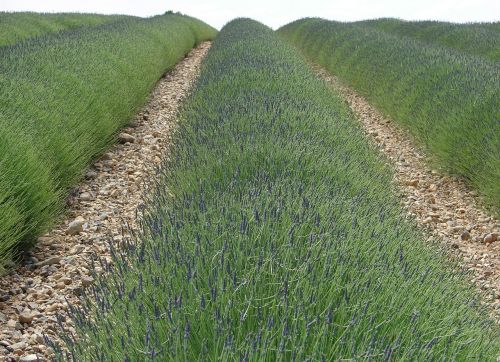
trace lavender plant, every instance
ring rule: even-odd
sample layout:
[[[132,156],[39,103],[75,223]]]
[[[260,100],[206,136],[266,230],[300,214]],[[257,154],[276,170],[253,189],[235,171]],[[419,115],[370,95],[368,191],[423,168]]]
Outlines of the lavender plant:
[[[478,25],[484,32],[477,36],[470,25],[456,25],[456,29],[450,32],[453,47],[443,46],[446,37],[440,38],[436,33],[433,41],[412,39],[421,34],[419,30],[409,31],[412,36],[403,36],[404,30],[378,30],[377,25],[370,22],[342,23],[318,19],[302,19],[287,25],[278,30],[280,35],[294,44],[310,59],[342,79],[384,113],[409,131],[427,149],[432,165],[465,180],[477,190],[493,213],[500,216],[500,91],[500,79],[499,64],[494,55],[498,53],[497,23]],[[456,38],[458,33],[471,35],[462,39],[462,48]],[[481,35],[487,38],[482,43],[469,40]],[[381,22],[378,27],[387,26]]]
[[[89,291],[82,307],[73,309],[79,340],[65,336],[70,355],[56,347],[58,358],[79,361],[138,361],[229,360],[252,361],[413,360],[492,360],[499,352],[498,330],[479,305],[479,300],[464,278],[435,245],[428,245],[403,215],[390,185],[391,173],[365,139],[344,102],[328,86],[315,77],[299,53],[268,28],[250,19],[237,19],[223,28],[206,58],[200,78],[185,105],[172,154],[146,202],[141,230],[133,241],[114,251],[115,262],[105,278]]]
[[[12,45],[31,38],[45,35],[51,33],[74,29],[86,26],[94,26],[125,19],[130,17],[122,15],[107,15],[91,14],[69,13],[58,14],[26,12],[0,12],[0,46]]]
[[[68,191],[80,177],[90,162],[111,144],[119,130],[128,123],[145,100],[156,81],[197,43],[215,36],[216,30],[196,19],[178,15],[165,15],[145,19],[128,17],[121,20],[93,27],[82,27],[35,38],[9,46],[0,47],[0,275],[4,266],[22,251],[32,246],[39,235],[46,231],[61,210]]]
[[[412,38],[423,42],[442,46],[461,51],[469,55],[484,57],[496,62],[500,61],[500,22],[486,23],[471,23],[461,24],[437,21],[407,21],[390,18],[379,19],[356,22],[359,26],[368,26],[392,34],[399,36]]]

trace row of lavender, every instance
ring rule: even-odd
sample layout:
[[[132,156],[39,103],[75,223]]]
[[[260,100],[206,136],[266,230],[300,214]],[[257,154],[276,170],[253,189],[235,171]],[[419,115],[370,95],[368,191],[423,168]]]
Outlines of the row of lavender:
[[[448,26],[444,23],[430,24],[424,22],[418,26],[382,20],[346,23],[311,18],[298,20],[279,29],[278,33],[297,47],[311,60],[337,76],[362,95],[381,111],[410,132],[425,148],[433,166],[466,180],[481,195],[493,214],[500,215],[500,121],[500,71],[498,59],[500,34],[498,23],[486,24],[457,24]]]
[[[115,253],[115,264],[88,295],[83,308],[73,311],[79,334],[77,341],[65,334],[71,357],[77,361],[202,360],[293,360],[492,360],[500,346],[494,327],[463,277],[436,247],[427,245],[411,223],[406,221],[390,188],[391,173],[364,137],[348,109],[336,93],[315,77],[299,53],[280,39],[271,29],[249,19],[238,19],[225,26],[211,48],[198,81],[183,110],[181,126],[174,139],[176,145],[144,209],[142,229],[137,238]],[[68,356],[56,347],[60,360]]]
[[[110,18],[110,22],[96,26],[83,26],[60,32],[53,32],[8,46],[0,46],[0,272],[24,250],[32,246],[40,235],[50,227],[64,206],[64,201],[71,187],[77,182],[92,159],[102,153],[115,139],[119,129],[126,125],[145,100],[157,80],[199,42],[216,36],[216,30],[196,19],[179,15],[164,15],[145,19],[132,17]],[[96,17],[80,15],[77,19],[92,21]],[[17,19],[17,14],[2,14],[1,19],[11,16]]]

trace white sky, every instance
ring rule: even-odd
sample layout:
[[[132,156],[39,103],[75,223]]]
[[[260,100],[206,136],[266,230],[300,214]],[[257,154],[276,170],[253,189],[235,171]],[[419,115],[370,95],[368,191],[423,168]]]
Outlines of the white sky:
[[[378,18],[383,17],[394,17],[409,20],[442,20],[456,22],[500,21],[500,0],[330,0],[249,0],[245,1],[235,0],[216,0],[212,1],[196,0],[80,0],[0,0],[0,11],[72,12],[90,12],[108,14],[127,14],[145,17],[160,14],[168,10],[178,11],[201,19],[213,26],[220,29],[225,23],[237,17],[250,17],[276,29],[280,26],[299,18],[315,16],[333,20],[348,21]]]

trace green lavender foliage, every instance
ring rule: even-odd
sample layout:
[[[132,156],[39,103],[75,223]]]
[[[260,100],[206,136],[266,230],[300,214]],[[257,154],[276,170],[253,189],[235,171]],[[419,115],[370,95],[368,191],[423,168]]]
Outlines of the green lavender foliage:
[[[461,274],[457,274],[438,248],[425,243],[414,227],[406,221],[390,188],[391,172],[364,137],[343,100],[324,83],[316,78],[297,50],[281,40],[272,30],[250,19],[236,19],[223,28],[203,64],[202,73],[184,107],[172,154],[166,161],[144,209],[141,232],[120,251],[112,249],[116,259],[113,268],[103,265],[109,274],[90,290],[81,310],[72,309],[80,339],[77,343],[64,333],[74,361],[223,361],[227,360],[254,361],[411,360],[492,360],[500,350],[500,342],[491,321],[478,309],[476,297]],[[60,360],[66,356],[56,348]]]
[[[0,49],[0,269],[20,251],[33,245],[37,237],[46,230],[59,212],[70,187],[78,180],[89,163],[112,143],[118,130],[129,122],[133,115],[143,103],[157,80],[197,43],[215,36],[216,30],[196,19],[177,15],[165,15],[147,19],[131,18],[94,27],[80,28],[36,38]]]
[[[107,15],[89,14],[67,13],[48,14],[28,12],[18,12],[14,13],[4,12],[0,12],[0,46],[11,45],[30,38],[40,36],[49,33],[72,29],[84,26],[93,26],[116,21],[128,17],[121,15]]]
[[[424,42],[443,46],[455,49],[473,55],[481,56],[497,62],[500,61],[500,22],[490,23],[474,23],[462,24],[434,21],[406,21],[389,18],[370,20],[353,23],[362,26],[367,26],[390,33],[394,35],[410,37]]]
[[[468,54],[461,51],[387,33],[359,23],[342,23],[318,19],[302,19],[285,26],[278,31],[280,35],[294,44],[311,60],[336,75],[365,97],[375,106],[395,121],[410,131],[417,140],[425,147],[433,165],[441,168],[453,175],[464,178],[484,197],[484,201],[494,214],[500,215],[500,64],[484,57]]]

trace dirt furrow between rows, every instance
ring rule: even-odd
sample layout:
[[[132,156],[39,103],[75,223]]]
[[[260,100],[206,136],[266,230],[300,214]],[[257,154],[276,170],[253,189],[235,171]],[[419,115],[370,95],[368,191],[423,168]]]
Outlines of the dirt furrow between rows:
[[[177,110],[199,73],[201,63],[211,44],[206,42],[195,49],[159,81],[152,93],[147,104],[131,123],[119,136],[119,143],[115,145],[89,168],[82,183],[76,187],[68,201],[68,210],[58,226],[40,238],[39,242],[18,267],[7,275],[0,277],[0,361],[41,361],[50,358],[51,350],[44,345],[44,335],[57,341],[58,318],[63,321],[65,329],[71,333],[75,332],[67,315],[68,303],[77,305],[83,289],[90,287],[94,281],[91,271],[103,272],[101,267],[90,268],[94,260],[111,263],[109,241],[119,244],[123,240],[130,237],[129,232],[136,227],[136,212],[141,203],[149,181],[154,175],[161,160],[168,155],[171,137],[177,126]]]
[[[347,86],[339,79],[318,66],[313,66],[316,73],[333,87],[339,91],[361,124],[364,131],[392,166],[394,170],[394,180],[400,192],[403,205],[409,216],[428,232],[430,241],[437,239],[446,244],[451,255],[461,262],[464,268],[471,271],[471,280],[482,292],[494,318],[500,323],[500,222],[485,212],[476,193],[462,180],[448,176],[429,167],[428,159],[425,154],[408,133],[400,128],[370,105],[368,101]]]

